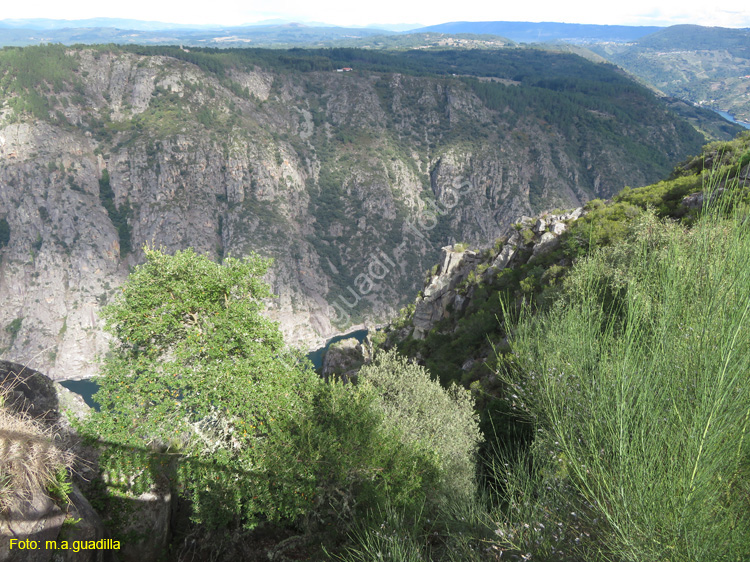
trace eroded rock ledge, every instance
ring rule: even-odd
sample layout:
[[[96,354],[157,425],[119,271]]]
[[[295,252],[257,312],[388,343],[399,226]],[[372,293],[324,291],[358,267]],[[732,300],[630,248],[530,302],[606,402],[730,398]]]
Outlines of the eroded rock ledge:
[[[463,290],[463,286],[472,274],[476,278],[488,279],[502,269],[531,262],[560,245],[558,237],[566,231],[570,222],[579,218],[585,213],[582,207],[572,211],[559,214],[543,214],[536,218],[523,216],[504,238],[504,243],[492,250],[484,252],[469,250],[461,244],[443,247],[441,251],[441,259],[434,273],[426,280],[425,287],[416,302],[412,323],[413,327],[412,336],[416,339],[424,339],[429,332],[437,323],[455,313],[460,313],[469,305],[473,292],[473,286]]]

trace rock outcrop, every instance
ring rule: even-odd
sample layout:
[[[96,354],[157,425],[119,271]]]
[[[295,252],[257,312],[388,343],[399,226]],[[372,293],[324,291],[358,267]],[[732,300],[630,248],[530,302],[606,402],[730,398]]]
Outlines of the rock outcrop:
[[[361,342],[354,338],[345,339],[334,343],[329,346],[326,352],[323,360],[322,373],[324,377],[338,376],[345,381],[352,379],[363,365],[371,362],[373,357],[373,348],[369,335],[365,340]]]
[[[530,263],[557,247],[559,243],[558,237],[567,230],[569,222],[577,219],[585,213],[582,207],[559,215],[546,213],[535,219],[524,215],[506,235],[502,244],[494,250],[483,253],[467,250],[464,244],[443,247],[440,262],[435,271],[426,282],[423,291],[417,299],[412,320],[413,330],[411,334],[415,339],[421,339],[441,321],[461,312],[469,305],[475,287],[467,282],[471,276],[474,280],[489,279],[506,267],[513,267],[523,263]]]
[[[431,279],[423,291],[423,296],[417,300],[413,321],[415,338],[422,339],[425,335],[435,324],[448,315],[451,311],[462,307],[466,301],[464,297],[456,292],[456,288],[480,262],[481,258],[476,252],[459,249],[455,246],[442,247],[441,262],[436,273]]]

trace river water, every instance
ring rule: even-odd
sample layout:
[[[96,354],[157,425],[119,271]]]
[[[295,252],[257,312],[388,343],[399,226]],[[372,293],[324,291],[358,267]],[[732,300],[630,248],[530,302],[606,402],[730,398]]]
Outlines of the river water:
[[[88,379],[83,380],[77,380],[61,381],[60,384],[66,388],[80,395],[89,406],[98,410],[98,404],[92,399],[93,395],[97,392],[99,387],[97,383]],[[330,345],[344,339],[355,338],[360,342],[364,341],[368,333],[368,329],[361,329],[349,333],[336,336],[327,341],[325,346],[309,353],[307,356],[317,370],[322,367],[323,357],[326,351]]]
[[[713,110],[717,113],[722,116],[726,120],[739,125],[745,128],[750,129],[750,123],[741,121],[737,121],[732,115],[726,112],[718,110]]]

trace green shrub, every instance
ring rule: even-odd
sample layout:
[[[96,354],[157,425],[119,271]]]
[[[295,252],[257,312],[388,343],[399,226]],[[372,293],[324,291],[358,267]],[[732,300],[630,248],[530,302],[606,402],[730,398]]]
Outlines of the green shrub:
[[[55,472],[52,480],[47,486],[47,494],[59,505],[66,506],[69,500],[69,497],[73,490],[72,483],[66,466],[59,466]]]
[[[377,390],[378,404],[384,414],[384,424],[400,435],[405,445],[415,446],[429,453],[440,468],[435,488],[438,498],[454,501],[472,496],[475,490],[475,456],[481,437],[478,427],[478,420],[473,408],[473,401],[468,391],[453,384],[447,390],[431,378],[429,373],[424,367],[411,363],[394,350],[376,357],[374,362],[362,368],[359,373],[360,385],[366,388],[370,386]]]
[[[131,228],[128,222],[132,214],[132,209],[127,201],[122,202],[118,208],[115,203],[115,195],[110,184],[110,177],[107,169],[104,169],[99,180],[100,194],[99,193],[100,200],[115,228],[117,230],[121,257],[125,256],[132,250],[131,241]]]
[[[560,505],[581,506],[577,521],[591,537],[592,550],[583,559],[701,561],[747,560],[750,556],[750,515],[746,494],[750,491],[750,415],[747,373],[750,369],[750,237],[741,212],[727,222],[714,213],[704,216],[692,231],[647,214],[632,227],[624,241],[578,262],[566,282],[566,293],[548,313],[525,317],[515,329],[511,340],[515,365],[506,378],[514,393],[514,406],[533,423],[536,436],[532,464],[548,471],[536,474],[538,490],[530,492],[542,502],[552,488]],[[538,504],[537,514],[546,511]]]
[[[21,328],[23,321],[23,317],[19,317],[10,322],[5,328],[5,331],[10,335],[11,341],[14,341]]]
[[[0,221],[0,248],[7,246],[10,240],[11,231],[7,219],[3,218]]]

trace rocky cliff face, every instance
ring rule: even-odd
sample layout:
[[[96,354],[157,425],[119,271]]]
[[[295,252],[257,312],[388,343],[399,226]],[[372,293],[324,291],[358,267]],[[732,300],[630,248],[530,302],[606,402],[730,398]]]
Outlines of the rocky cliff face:
[[[507,267],[513,268],[525,263],[531,263],[559,245],[559,236],[567,230],[569,222],[577,219],[585,214],[582,207],[565,213],[555,214],[546,213],[536,218],[523,216],[500,245],[483,253],[466,249],[465,245],[442,247],[441,260],[426,282],[423,290],[416,300],[414,313],[411,320],[412,328],[409,335],[418,340],[423,338],[438,322],[460,314],[468,307],[478,283],[492,279],[496,274]]]
[[[279,321],[289,343],[311,348],[348,324],[384,319],[415,293],[422,273],[434,262],[441,246],[460,241],[480,246],[496,239],[514,217],[560,206],[576,206],[596,195],[608,196],[626,185],[643,185],[664,171],[633,164],[628,146],[641,141],[653,147],[671,146],[675,160],[696,150],[695,142],[678,136],[674,118],[661,111],[637,134],[623,122],[624,143],[588,130],[565,131],[552,122],[510,108],[491,109],[459,78],[421,77],[379,72],[301,72],[254,69],[215,74],[174,58],[95,49],[69,50],[63,55],[72,61],[69,73],[22,88],[6,88],[0,122],[0,355],[45,371],[54,379],[84,378],[96,373],[95,357],[107,349],[98,310],[115,296],[129,269],[140,262],[145,243],[173,250],[191,247],[217,258],[255,251],[276,259],[269,281],[278,297],[269,303],[269,314]],[[43,101],[43,115],[24,110],[15,102],[33,91]],[[602,124],[616,117],[601,115]]]

